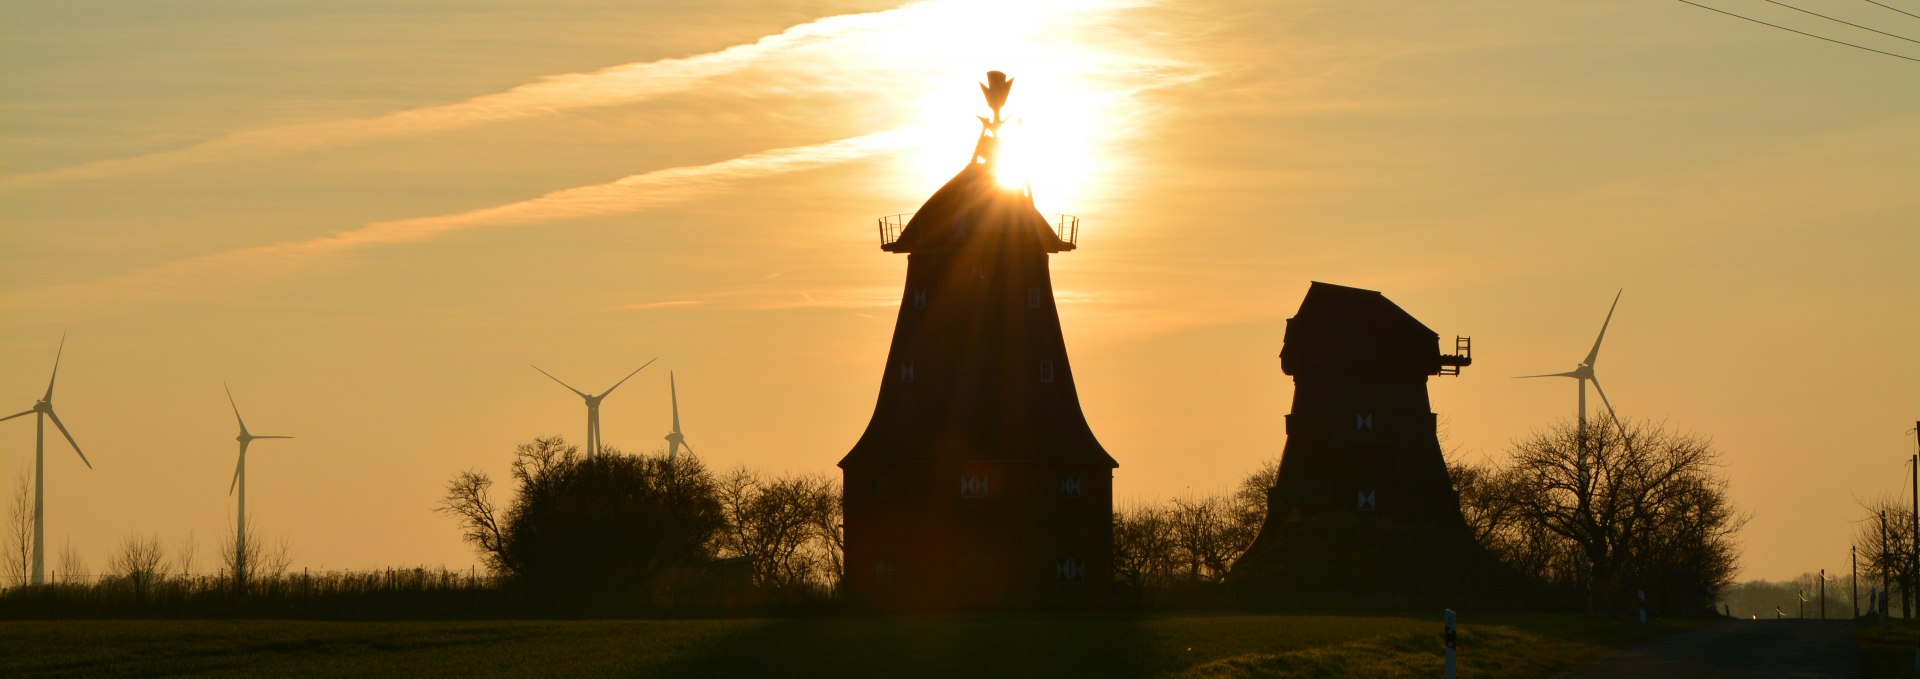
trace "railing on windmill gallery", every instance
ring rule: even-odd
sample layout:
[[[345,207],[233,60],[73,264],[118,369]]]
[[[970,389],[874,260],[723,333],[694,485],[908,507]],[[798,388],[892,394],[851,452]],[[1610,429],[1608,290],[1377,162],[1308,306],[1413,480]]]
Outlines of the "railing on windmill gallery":
[[[915,213],[904,213],[877,218],[878,228],[882,249],[897,241],[901,232],[910,221]],[[1079,220],[1078,216],[1066,214],[1048,215],[1048,224],[1058,238],[1066,243],[1077,246],[1077,239]]]

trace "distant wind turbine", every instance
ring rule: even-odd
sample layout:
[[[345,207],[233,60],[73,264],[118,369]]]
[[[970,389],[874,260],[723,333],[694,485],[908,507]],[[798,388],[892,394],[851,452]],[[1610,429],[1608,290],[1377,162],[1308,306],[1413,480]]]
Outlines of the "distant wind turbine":
[[[46,394],[28,410],[0,419],[2,421],[30,414],[36,414],[36,437],[34,515],[34,539],[33,543],[31,585],[41,585],[45,582],[44,559],[44,469],[44,422],[50,418],[90,470],[92,466],[70,433],[53,410],[52,401],[60,358],[63,353],[65,334],[63,333]]]
[[[1517,378],[1568,377],[1576,379],[1578,383],[1577,452],[1576,462],[1577,482],[1581,490],[1580,495],[1583,513],[1588,498],[1589,462],[1587,439],[1586,383],[1591,382],[1606,408],[1609,416],[1620,430],[1624,438],[1626,432],[1597,379],[1595,367],[1602,343],[1613,313],[1624,290],[1622,289],[1616,295],[1593,346],[1586,358],[1572,371],[1561,373],[1521,376]]]
[[[583,392],[536,366],[531,367],[583,398],[587,407],[588,426],[586,447],[588,459],[596,457],[601,449],[599,407],[603,399],[619,386],[657,359],[650,360],[624,377],[606,390],[596,395]]]
[[[681,430],[680,418],[677,403],[677,388],[672,371],[670,371],[670,393],[672,405],[672,430],[664,439],[669,443],[668,460],[670,466],[676,458],[678,449],[682,446],[686,446],[691,454],[691,446],[687,444]]]
[[[224,384],[240,430],[236,439],[239,443],[238,461],[229,493],[233,495],[237,487],[238,493],[238,504],[235,555],[235,582],[244,584],[249,573],[245,573],[247,548],[246,535],[246,499],[245,466],[247,452],[251,442],[258,439],[291,439],[291,436],[266,435],[253,435],[248,430],[233,398],[230,387]]]

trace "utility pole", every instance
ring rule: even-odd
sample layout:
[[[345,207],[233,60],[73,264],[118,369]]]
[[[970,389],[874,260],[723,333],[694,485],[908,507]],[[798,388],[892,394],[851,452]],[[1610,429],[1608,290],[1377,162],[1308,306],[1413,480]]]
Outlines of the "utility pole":
[[[1824,568],[1820,570],[1820,584],[1819,595],[1820,601],[1819,605],[1820,611],[1820,619],[1826,620],[1826,602],[1825,598],[1826,592],[1826,577]]]
[[[1856,620],[1860,615],[1857,598],[1857,578],[1858,574],[1857,563],[1857,545],[1850,547],[1850,600],[1853,606],[1853,616]]]
[[[1883,509],[1879,514],[1882,542],[1879,562],[1882,598],[1884,598],[1888,589],[1888,570],[1887,566],[1889,557],[1888,548],[1888,539],[1886,513]]]

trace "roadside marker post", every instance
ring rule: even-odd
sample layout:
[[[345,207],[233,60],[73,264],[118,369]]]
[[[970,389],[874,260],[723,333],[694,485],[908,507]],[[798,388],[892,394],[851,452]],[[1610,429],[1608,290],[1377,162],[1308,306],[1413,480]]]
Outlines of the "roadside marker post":
[[[1457,625],[1456,613],[1451,609],[1444,609],[1444,627],[1443,638],[1445,647],[1444,654],[1444,679],[1456,679]]]
[[[1638,605],[1638,614],[1639,622],[1644,625],[1647,621],[1646,604],[1646,598],[1644,590],[1636,590]]]

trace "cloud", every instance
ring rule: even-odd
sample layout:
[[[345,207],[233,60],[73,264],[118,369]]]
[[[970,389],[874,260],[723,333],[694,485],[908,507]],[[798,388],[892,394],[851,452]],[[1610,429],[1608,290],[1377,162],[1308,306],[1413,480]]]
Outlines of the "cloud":
[[[0,188],[12,189],[155,170],[185,164],[236,160],[328,147],[455,130],[480,125],[557,115],[578,109],[632,104],[709,85],[716,79],[761,64],[783,64],[799,53],[859,36],[863,44],[892,45],[903,35],[916,35],[950,23],[953,16],[978,15],[987,11],[962,0],[932,0],[876,12],[837,15],[798,25],[759,40],[693,56],[623,64],[588,72],[553,75],[507,89],[447,104],[407,109],[369,118],[318,121],[240,132],[174,150],[116,159],[106,159],[50,170],[0,177]],[[1048,12],[1067,13],[1116,3],[1091,1],[1049,8]],[[830,88],[840,84],[830,79],[804,78],[783,83],[783,88],[808,79],[813,87]]]
[[[4,306],[19,306],[44,297],[113,301],[127,299],[170,301],[198,301],[232,286],[270,281],[292,274],[325,257],[376,246],[420,242],[472,229],[565,221],[629,213],[704,196],[742,180],[791,173],[851,162],[909,146],[920,131],[907,127],[823,143],[758,152],[715,163],[649,171],[605,183],[559,190],[531,199],[457,213],[369,223],[358,228],[309,239],[244,248],[183,259],[90,282],[58,286],[22,294]]]
[[[608,308],[607,311],[634,311],[697,305],[702,304],[702,300],[672,300],[664,301],[624,304]]]

